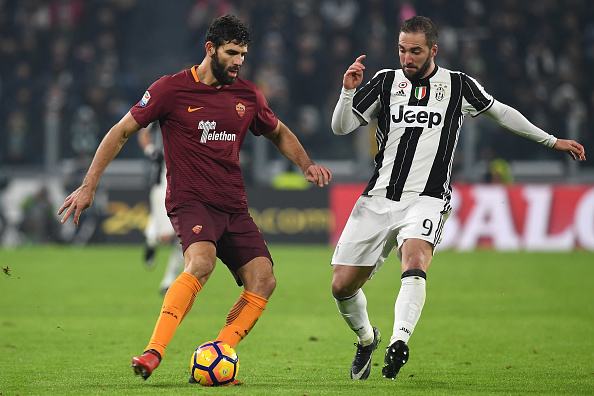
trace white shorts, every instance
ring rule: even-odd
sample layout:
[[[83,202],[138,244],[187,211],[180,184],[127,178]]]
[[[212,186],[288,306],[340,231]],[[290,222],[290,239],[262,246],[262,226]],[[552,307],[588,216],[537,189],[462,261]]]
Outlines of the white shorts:
[[[150,191],[150,211],[149,220],[145,230],[145,237],[153,242],[151,243],[156,243],[159,238],[174,236],[175,232],[166,211],[165,205],[166,187],[166,182],[164,182],[153,186]]]
[[[425,240],[436,246],[441,240],[443,227],[450,213],[450,206],[442,200],[425,196],[419,196],[403,201],[393,201],[381,196],[361,196],[356,203],[338,242],[331,261],[331,265],[362,266],[376,266],[371,274],[370,279],[383,264],[392,251],[398,246],[397,255],[401,261],[401,252],[399,248],[406,239],[413,238]]]

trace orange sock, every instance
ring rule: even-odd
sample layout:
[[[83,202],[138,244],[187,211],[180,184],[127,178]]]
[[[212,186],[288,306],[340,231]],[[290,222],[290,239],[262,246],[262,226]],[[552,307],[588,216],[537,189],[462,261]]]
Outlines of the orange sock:
[[[225,327],[220,332],[216,339],[224,342],[235,348],[240,341],[245,337],[256,323],[266,306],[267,300],[253,293],[244,290],[237,301],[228,314]]]
[[[176,330],[183,319],[192,307],[197,294],[201,289],[201,285],[193,275],[182,272],[169,288],[165,296],[161,312],[158,319],[149,343],[145,350],[154,349],[164,357],[165,348],[172,338]]]

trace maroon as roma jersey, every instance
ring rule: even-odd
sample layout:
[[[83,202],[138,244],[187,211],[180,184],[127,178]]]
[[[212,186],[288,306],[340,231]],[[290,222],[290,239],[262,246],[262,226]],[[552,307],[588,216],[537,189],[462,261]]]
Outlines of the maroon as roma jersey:
[[[239,78],[231,85],[225,85],[218,89],[199,82],[195,66],[172,76],[163,76],[152,84],[139,103],[130,110],[135,120],[143,127],[158,119],[161,126],[167,170],[167,193],[165,203],[168,214],[176,205],[189,200],[198,200],[228,213],[247,210],[247,200],[239,160],[239,152],[248,130],[257,136],[271,132],[278,126],[278,120],[270,108],[260,89],[252,82]]]

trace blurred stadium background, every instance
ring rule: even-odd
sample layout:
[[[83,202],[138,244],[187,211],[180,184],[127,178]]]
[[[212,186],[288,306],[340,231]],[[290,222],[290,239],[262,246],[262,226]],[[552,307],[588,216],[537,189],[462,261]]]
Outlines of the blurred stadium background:
[[[225,13],[235,13],[249,24],[255,37],[241,74],[260,85],[274,111],[296,133],[314,160],[330,167],[336,177],[330,189],[309,188],[293,181],[294,169],[265,139],[247,138],[241,158],[252,214],[269,242],[308,243],[333,243],[371,171],[374,152],[373,125],[348,136],[335,137],[330,130],[331,114],[338,96],[344,71],[359,54],[367,54],[365,82],[379,69],[398,66],[397,35],[401,21],[415,14],[430,16],[439,28],[437,65],[471,74],[497,99],[518,109],[538,126],[558,137],[578,140],[591,152],[594,115],[594,2],[587,0],[424,0],[318,0],[272,1],[178,0],[172,3],[154,0],[0,0],[0,247],[37,243],[140,243],[148,215],[148,162],[134,138],[129,141],[104,174],[93,207],[86,211],[80,226],[60,225],[56,212],[65,197],[79,184],[103,135],[136,103],[154,79],[200,62],[204,55],[204,33],[211,19]],[[574,163],[567,156],[518,137],[483,116],[465,121],[453,171],[455,211],[447,225],[443,247],[465,250],[486,246],[504,250],[594,250],[594,162]]]

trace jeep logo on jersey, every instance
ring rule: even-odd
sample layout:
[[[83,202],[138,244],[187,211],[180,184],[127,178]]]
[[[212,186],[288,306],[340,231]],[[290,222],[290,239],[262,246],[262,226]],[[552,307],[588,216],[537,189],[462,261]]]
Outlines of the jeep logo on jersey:
[[[202,129],[203,131],[200,142],[205,143],[208,141],[236,141],[236,134],[227,133],[226,131],[220,132],[215,131],[211,132],[210,131],[216,129],[216,121],[205,121],[201,120],[198,125],[198,129]]]
[[[442,119],[442,108],[431,107],[411,106],[399,105],[398,115],[392,115],[392,122],[398,126],[407,127],[426,127],[431,128],[441,123]]]

